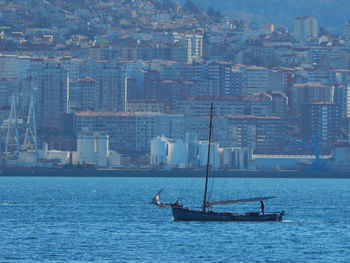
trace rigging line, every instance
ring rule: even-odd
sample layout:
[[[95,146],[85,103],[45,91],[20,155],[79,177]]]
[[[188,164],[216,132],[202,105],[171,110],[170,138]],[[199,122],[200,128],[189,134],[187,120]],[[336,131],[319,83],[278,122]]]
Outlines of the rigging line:
[[[244,181],[245,185],[248,190],[248,192],[253,193],[256,197],[257,193],[255,189],[256,189],[254,182],[253,183],[252,182],[253,186],[248,183],[248,178],[246,177],[244,177]],[[251,179],[250,177],[249,179]]]
[[[210,187],[210,191],[208,195],[208,199],[207,199],[209,203],[209,200],[211,200],[213,191],[214,191],[215,185],[215,176],[213,171],[212,176],[210,182],[209,186],[210,185],[209,189]]]
[[[181,186],[180,184],[181,192],[182,196],[178,196],[177,199],[184,201],[189,194],[190,193],[193,191],[193,179],[191,178],[183,177],[185,178],[177,178],[177,182],[180,179],[181,181]]]
[[[156,178],[156,182],[154,182],[155,187],[158,187],[157,191],[158,191],[162,190],[163,192],[167,189],[169,185],[174,185],[174,182],[170,182],[173,181],[173,178],[169,177],[158,177],[160,178]]]
[[[214,161],[213,161],[211,167],[211,172],[212,170],[209,182],[209,189],[210,189],[207,200],[208,200],[208,203],[210,199],[211,199],[214,188],[215,178],[213,166]],[[213,160],[214,158],[213,154],[211,154],[211,159]],[[210,164],[210,159],[209,162]],[[213,135],[212,136],[213,138]]]
[[[206,212],[207,196],[208,179],[209,175],[210,161],[210,151],[212,130],[212,126],[213,108],[213,102],[211,102],[210,115],[209,133],[208,147],[206,171],[205,189],[204,193],[204,197],[203,201],[202,210],[204,212]]]
[[[165,190],[169,184],[170,178],[171,177],[166,177],[166,179],[164,181],[162,180],[164,182],[161,184],[161,188],[159,189],[164,189]],[[161,179],[163,179],[164,178],[159,178]]]
[[[216,186],[217,180],[219,178],[216,178],[215,173],[215,169],[216,159],[215,159],[217,152],[213,150],[218,148],[210,147],[212,148],[211,151],[210,155],[211,157],[211,170],[212,172],[210,178],[210,191],[208,197],[208,202],[212,197]],[[212,141],[217,142],[217,136],[213,127],[218,127],[217,118],[216,118],[211,121],[213,122],[211,134]],[[216,116],[214,107],[212,113],[214,118]],[[209,162],[210,164],[210,159]]]

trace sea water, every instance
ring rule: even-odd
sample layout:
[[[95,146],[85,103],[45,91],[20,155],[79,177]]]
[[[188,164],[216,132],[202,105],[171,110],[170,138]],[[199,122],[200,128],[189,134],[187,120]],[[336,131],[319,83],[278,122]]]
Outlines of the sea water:
[[[157,207],[149,204],[155,193],[164,188],[160,201],[168,202],[180,199],[184,206],[198,209],[203,201],[204,178],[110,178],[0,177],[0,262],[350,262],[350,179],[225,179],[220,183],[211,183],[209,195],[212,199],[221,198],[245,198],[259,196],[277,196],[265,202],[265,211],[286,211],[283,222],[173,222],[171,209]],[[260,207],[259,202],[240,204],[224,207],[234,212],[259,211]]]

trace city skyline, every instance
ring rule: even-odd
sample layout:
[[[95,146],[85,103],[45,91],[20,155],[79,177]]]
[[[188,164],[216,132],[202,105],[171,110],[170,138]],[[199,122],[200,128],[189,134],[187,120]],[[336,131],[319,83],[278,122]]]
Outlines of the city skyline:
[[[350,56],[347,30],[348,22],[344,21],[345,30],[343,35],[336,35],[320,27],[316,18],[308,15],[289,18],[294,22],[294,32],[290,32],[282,25],[249,23],[226,16],[213,9],[204,10],[191,1],[181,4],[171,1],[96,1],[94,10],[87,5],[92,1],[82,1],[79,5],[66,3],[32,1],[2,2],[0,21],[23,21],[12,26],[3,26],[1,30],[0,80],[2,96],[2,149],[9,149],[9,142],[14,140],[16,131],[23,132],[27,129],[6,124],[13,107],[12,98],[15,93],[17,117],[23,124],[28,113],[30,97],[34,97],[35,123],[37,132],[36,147],[73,153],[77,150],[77,138],[85,132],[108,134],[107,158],[110,150],[121,154],[121,166],[135,165],[130,160],[136,155],[142,165],[150,165],[151,141],[161,135],[171,140],[185,141],[186,133],[195,133],[199,141],[205,141],[209,106],[213,101],[218,129],[216,141],[221,148],[248,147],[256,155],[263,154],[298,155],[313,154],[315,137],[320,154],[335,157],[334,153],[339,143],[347,142],[350,112]],[[33,12],[46,20],[43,28],[32,28],[26,15]],[[31,155],[28,151],[19,150],[24,141],[20,137],[16,153],[5,152],[2,156],[17,156],[17,165],[20,153]],[[82,159],[64,158],[56,164],[86,162]],[[325,114],[320,117],[313,113],[321,101]],[[39,160],[49,155],[41,154]],[[17,12],[8,12],[10,7]]]

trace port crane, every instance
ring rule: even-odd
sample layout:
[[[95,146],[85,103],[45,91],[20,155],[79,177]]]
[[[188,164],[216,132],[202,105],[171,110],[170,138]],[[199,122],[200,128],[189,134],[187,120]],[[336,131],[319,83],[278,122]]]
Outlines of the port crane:
[[[280,137],[285,139],[293,144],[312,150],[314,154],[315,158],[310,167],[305,168],[311,170],[329,170],[330,168],[329,164],[324,160],[320,158],[319,152],[318,141],[317,137],[316,132],[313,133],[312,138],[312,145],[311,145],[300,140],[298,140],[284,133],[273,130],[274,133],[276,134]],[[272,129],[265,127],[261,127],[266,130],[272,131]]]
[[[30,152],[30,151],[34,153],[34,162],[29,164],[37,166],[38,164],[38,141],[36,119],[35,108],[35,104],[34,95],[31,96],[29,106],[27,120],[19,119],[18,114],[17,103],[17,99],[16,94],[13,94],[11,101],[11,108],[9,117],[5,142],[5,147],[3,155],[4,157],[5,165],[17,165],[15,166],[27,165],[27,163],[22,163],[20,153],[23,152]],[[21,137],[20,132],[25,131],[23,142],[21,145]]]

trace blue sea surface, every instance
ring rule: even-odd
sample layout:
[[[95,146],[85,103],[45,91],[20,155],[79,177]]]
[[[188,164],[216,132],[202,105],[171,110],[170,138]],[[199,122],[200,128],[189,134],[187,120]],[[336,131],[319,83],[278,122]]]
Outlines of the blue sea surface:
[[[258,196],[278,196],[265,202],[265,212],[285,210],[286,214],[283,222],[173,222],[170,208],[160,208],[149,204],[155,193],[164,187],[161,198],[164,203],[180,199],[185,207],[199,208],[203,200],[204,178],[100,178],[38,177],[0,177],[0,262],[171,262],[350,262],[350,179],[224,179],[220,182],[211,183],[211,198],[242,198]],[[225,207],[235,212],[259,211],[259,202],[241,204]]]

